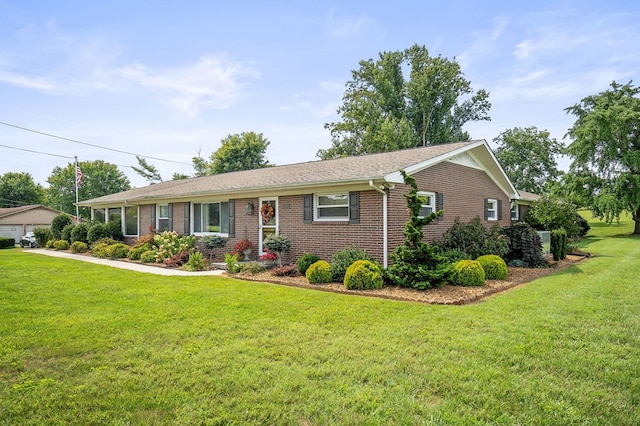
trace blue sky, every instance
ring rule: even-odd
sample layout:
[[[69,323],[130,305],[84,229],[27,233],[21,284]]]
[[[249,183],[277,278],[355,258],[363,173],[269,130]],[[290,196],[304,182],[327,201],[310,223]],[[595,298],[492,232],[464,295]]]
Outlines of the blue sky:
[[[584,97],[607,89],[611,82],[640,81],[640,4],[636,1],[473,1],[423,2],[413,1],[281,1],[277,2],[153,1],[0,1],[0,121],[96,145],[158,158],[149,160],[167,180],[175,172],[192,174],[191,158],[199,153],[207,158],[228,134],[249,131],[261,132],[271,143],[266,153],[269,161],[277,165],[316,160],[317,149],[330,147],[330,136],[323,123],[336,120],[345,85],[360,60],[374,58],[382,51],[402,50],[416,43],[427,46],[431,54],[456,59],[475,90],[482,88],[490,92],[492,121],[467,124],[471,137],[491,140],[507,128],[533,126],[550,131],[560,141],[574,120],[563,111]],[[135,156],[92,147],[0,125],[0,144],[69,157],[78,156],[79,161],[103,160],[118,165],[136,187],[147,183],[128,166],[137,165]],[[0,172],[29,172],[43,186],[55,166],[66,167],[70,159],[1,147]]]

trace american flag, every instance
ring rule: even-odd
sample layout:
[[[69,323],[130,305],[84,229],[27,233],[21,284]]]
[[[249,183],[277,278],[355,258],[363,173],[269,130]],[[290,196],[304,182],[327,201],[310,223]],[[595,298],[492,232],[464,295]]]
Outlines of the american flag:
[[[81,185],[84,175],[83,175],[79,165],[76,164],[75,170],[76,172],[76,185],[79,186]]]

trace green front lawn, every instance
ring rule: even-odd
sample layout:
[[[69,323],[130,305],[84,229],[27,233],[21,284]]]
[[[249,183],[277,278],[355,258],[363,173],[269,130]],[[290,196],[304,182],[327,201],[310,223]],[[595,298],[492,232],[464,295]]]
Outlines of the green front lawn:
[[[293,425],[338,424],[640,424],[640,261],[640,237],[613,235],[632,232],[628,220],[615,228],[594,226],[592,236],[583,241],[583,248],[598,255],[579,265],[469,306],[438,306],[374,299],[214,277],[161,277],[26,253],[18,249],[0,250],[0,424],[289,424]]]

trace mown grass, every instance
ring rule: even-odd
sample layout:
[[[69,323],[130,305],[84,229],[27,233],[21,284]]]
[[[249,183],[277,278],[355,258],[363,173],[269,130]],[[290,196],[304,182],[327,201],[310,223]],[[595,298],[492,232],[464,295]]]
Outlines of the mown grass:
[[[362,424],[640,424],[640,294],[637,283],[640,275],[640,239],[631,235],[628,221],[616,228],[595,226],[582,246],[596,256],[571,268],[470,306],[435,306],[321,292],[214,277],[161,277],[26,253],[18,249],[0,252],[0,424],[289,424],[293,425]]]

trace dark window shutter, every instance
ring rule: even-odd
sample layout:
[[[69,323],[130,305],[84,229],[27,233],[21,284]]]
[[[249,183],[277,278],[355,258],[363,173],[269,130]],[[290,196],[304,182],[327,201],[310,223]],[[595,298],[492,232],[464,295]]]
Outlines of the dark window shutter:
[[[436,212],[442,210],[444,210],[444,205],[443,194],[439,192],[437,193],[436,194]],[[438,216],[437,220],[443,220],[444,212],[442,215]]]
[[[502,220],[502,200],[497,200],[497,218],[498,220]]]
[[[303,198],[303,223],[312,223],[313,219],[313,196],[311,195],[304,195]]]
[[[484,200],[484,220],[488,220],[488,208],[489,200],[490,199],[486,198]]]
[[[173,204],[171,203],[169,204],[168,205],[168,229],[171,231],[173,231]]]
[[[157,228],[156,219],[156,206],[155,204],[150,206],[151,208],[150,216],[151,218],[151,222],[150,224],[151,228],[155,230]]]
[[[228,203],[229,225],[229,229],[228,234],[229,238],[234,238],[235,236],[235,200],[229,200]]]
[[[190,232],[190,224],[189,203],[184,203],[184,234],[189,236]]]
[[[349,224],[357,224],[360,222],[359,207],[359,198],[360,192],[349,192]]]

